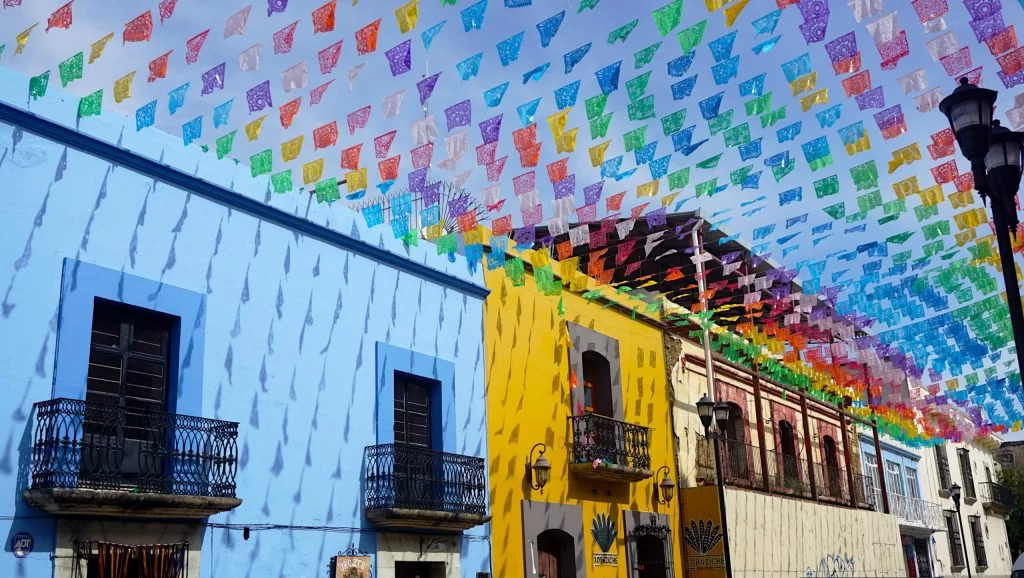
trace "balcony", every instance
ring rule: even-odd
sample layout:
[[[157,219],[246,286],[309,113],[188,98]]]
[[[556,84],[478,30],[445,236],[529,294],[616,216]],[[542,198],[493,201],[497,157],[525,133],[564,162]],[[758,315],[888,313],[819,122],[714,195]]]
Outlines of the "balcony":
[[[898,519],[901,526],[911,529],[924,529],[930,532],[945,530],[945,522],[942,507],[938,504],[911,497],[893,493],[888,493],[889,512]],[[872,501],[873,509],[879,512],[883,512],[883,507],[880,488],[867,488],[868,495],[873,496]]]
[[[649,428],[616,420],[596,414],[586,414],[569,417],[572,439],[572,446],[570,454],[570,471],[577,476],[605,481],[631,483],[653,477],[649,452]]]
[[[237,464],[237,423],[60,398],[38,403],[33,407],[36,418],[32,456],[31,487],[23,492],[24,499],[30,504],[52,514],[160,518],[200,518],[233,509],[242,503],[235,497]]]
[[[997,515],[1006,515],[1014,508],[1014,498],[1012,492],[1007,488],[997,483],[989,482],[980,483],[980,489],[979,496],[981,500],[985,511],[990,514]]]
[[[487,522],[490,518],[487,514],[487,492],[485,462],[483,458],[440,452],[413,446],[390,444],[367,446],[365,453],[365,482],[364,505],[367,518],[378,527],[408,529],[426,529],[455,532],[462,531]]]

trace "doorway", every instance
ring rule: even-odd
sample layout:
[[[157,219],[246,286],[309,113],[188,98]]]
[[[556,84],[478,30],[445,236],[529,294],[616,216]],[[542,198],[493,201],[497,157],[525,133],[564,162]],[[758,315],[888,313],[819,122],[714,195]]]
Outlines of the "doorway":
[[[445,578],[445,562],[405,562],[395,561],[395,578]]]
[[[561,530],[546,530],[537,537],[537,573],[540,578],[576,578],[576,556],[574,540],[569,534]]]
[[[665,546],[663,541],[659,538],[652,536],[642,536],[636,541],[638,578],[665,578],[667,575],[667,567],[665,555]]]

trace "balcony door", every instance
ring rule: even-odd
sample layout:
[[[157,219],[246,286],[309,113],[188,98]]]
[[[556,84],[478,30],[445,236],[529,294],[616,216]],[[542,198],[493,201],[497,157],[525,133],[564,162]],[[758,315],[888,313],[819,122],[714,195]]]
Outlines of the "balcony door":
[[[429,458],[433,445],[435,413],[433,409],[432,397],[436,388],[436,382],[396,371],[394,378],[394,438],[395,442],[394,463],[394,486],[396,507],[437,509],[436,505],[444,496],[443,477],[439,462]]]
[[[168,391],[171,351],[170,342],[175,318],[105,300],[96,299],[94,309],[86,390],[87,407],[84,418],[81,474],[83,482],[91,478],[107,487],[113,485],[133,485],[142,477],[160,479],[164,468],[159,448],[165,444],[169,425],[163,415],[168,410]]]
[[[829,497],[840,498],[842,494],[841,488],[842,480],[837,444],[835,440],[832,436],[826,435],[823,439],[825,478],[827,480]]]
[[[780,437],[779,445],[781,453],[783,476],[786,481],[799,481],[799,472],[797,460],[796,438],[793,426],[787,421],[784,420],[779,422],[778,428]]]
[[[749,481],[753,481],[748,466],[748,451],[746,443],[747,423],[742,410],[736,403],[728,402],[729,411],[725,436],[726,440],[724,449],[728,471],[726,476]]]

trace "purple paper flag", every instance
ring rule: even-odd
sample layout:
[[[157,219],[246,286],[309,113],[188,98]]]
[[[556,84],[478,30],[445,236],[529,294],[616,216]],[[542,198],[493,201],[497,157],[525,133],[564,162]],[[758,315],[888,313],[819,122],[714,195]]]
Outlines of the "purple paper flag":
[[[471,122],[471,100],[464,100],[446,109],[445,114],[447,122],[447,127],[449,131],[456,127],[469,126]]]
[[[479,123],[479,127],[484,144],[488,144],[497,142],[499,138],[503,114],[496,116]]]
[[[997,0],[965,0],[964,4],[966,8],[971,16],[972,20],[981,20],[989,17],[998,12],[1001,12],[1001,3]]]
[[[217,89],[224,89],[224,79],[226,63],[222,63],[202,74],[201,78],[203,84],[201,94],[204,95],[213,93]]]
[[[269,107],[273,106],[269,79],[248,90],[246,94],[247,101],[250,113],[254,113]]]
[[[604,181],[603,180],[587,186],[583,188],[584,196],[584,205],[595,205],[600,199],[603,192]]]
[[[514,234],[515,240],[515,244],[518,245],[532,246],[534,244],[536,231],[535,227],[531,226],[525,226],[527,227],[516,228]]]
[[[288,4],[288,0],[268,0],[268,10],[267,8],[268,17],[275,13],[283,13],[286,9]]]
[[[820,42],[824,39],[827,32],[828,22],[828,17],[808,19],[798,26],[807,44],[812,43]]]
[[[830,59],[833,63],[852,58],[856,55],[858,51],[855,33],[852,31],[826,43],[825,47]]]
[[[573,174],[560,181],[553,183],[554,187],[554,198],[558,199],[566,197],[573,196],[575,191],[576,176]]]
[[[416,86],[418,91],[421,105],[425,104],[431,95],[435,87],[441,73],[439,72],[418,82]]]
[[[439,203],[440,199],[440,188],[442,184],[442,180],[425,187],[423,191],[423,200],[424,206],[431,206]]]
[[[881,108],[885,106],[885,102],[883,90],[883,86],[879,85],[861,94],[856,96],[856,101],[860,110],[863,110],[871,108]]]
[[[411,39],[406,41],[386,51],[386,56],[390,65],[391,72],[393,76],[397,76],[411,70]]]
[[[823,18],[827,19],[830,13],[828,2],[827,0],[800,0],[798,3],[798,8],[805,22],[819,18]]]
[[[428,168],[425,167],[408,173],[408,179],[409,183],[408,190],[411,192],[425,192],[427,175]]]

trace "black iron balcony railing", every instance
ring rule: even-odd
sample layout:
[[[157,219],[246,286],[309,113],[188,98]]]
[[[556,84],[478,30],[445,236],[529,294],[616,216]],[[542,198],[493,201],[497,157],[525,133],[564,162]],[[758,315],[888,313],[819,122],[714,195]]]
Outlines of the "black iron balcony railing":
[[[32,489],[81,489],[127,491],[145,493],[234,498],[236,489],[238,423],[205,418],[134,409],[70,399],[59,398],[34,404],[36,423],[32,456]]]
[[[816,493],[819,499],[840,502],[846,504],[850,504],[850,497],[847,478],[845,469],[832,465],[812,463],[810,465],[814,468],[815,476]]]
[[[871,485],[871,479],[861,474],[854,473],[854,491],[856,499],[856,503],[859,508],[866,509],[876,509],[876,498],[875,492]],[[881,509],[880,503],[877,509]]]
[[[760,458],[759,447],[732,440],[720,440],[721,460],[725,484],[747,487],[761,487],[763,478]],[[699,433],[697,439],[697,478],[711,484],[716,483],[714,452],[714,441],[707,439]]]
[[[767,455],[769,486],[773,492],[788,494],[803,497],[811,497],[811,489],[809,477],[809,461],[792,454],[771,450],[766,450]]]
[[[621,421],[595,414],[576,415],[570,418],[573,443],[570,461],[577,464],[599,462],[611,465],[646,471],[651,469],[651,461],[649,451],[650,430],[646,427]]]
[[[1009,510],[1013,508],[1014,504],[1014,498],[1012,492],[1006,487],[994,482],[982,482],[980,486],[979,496],[985,508],[1001,510]]]
[[[366,447],[365,454],[366,465],[364,503],[366,510],[403,509],[482,515],[486,514],[487,494],[485,462],[483,458],[440,452],[424,448],[399,444],[385,444]]]

